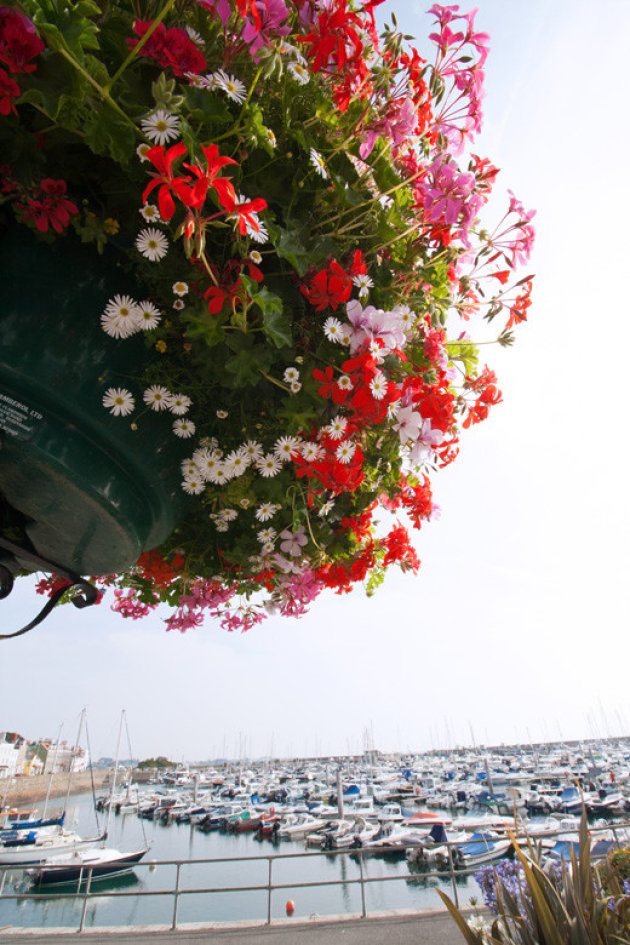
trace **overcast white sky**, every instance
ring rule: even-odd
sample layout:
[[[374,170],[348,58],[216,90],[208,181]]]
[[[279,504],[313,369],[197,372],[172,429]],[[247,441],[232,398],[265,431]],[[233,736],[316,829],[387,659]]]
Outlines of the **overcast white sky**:
[[[579,0],[478,0],[477,28],[491,34],[492,50],[486,68],[485,130],[473,149],[502,168],[497,190],[512,189],[528,207],[536,207],[537,246],[531,269],[537,273],[533,306],[512,350],[488,352],[488,362],[498,371],[505,400],[488,421],[464,434],[459,460],[434,478],[434,493],[443,510],[441,520],[424,527],[416,542],[423,564],[419,577],[392,575],[372,601],[361,594],[321,597],[308,616],[298,621],[271,619],[246,635],[230,635],[209,621],[203,629],[183,635],[166,634],[158,614],[138,622],[122,621],[105,606],[82,612],[63,607],[28,636],[3,644],[0,653],[0,727],[33,738],[54,734],[63,721],[65,735],[73,740],[80,709],[86,705],[94,755],[114,754],[120,708],[127,708],[134,754],[192,760],[224,755],[336,753],[363,748],[366,727],[379,749],[421,749],[444,746],[630,734],[630,703],[627,695],[630,507],[625,385],[630,338],[627,280],[630,243],[626,216],[629,207],[627,65],[630,7],[626,0],[601,0],[597,7]],[[28,621],[43,602],[26,581],[0,607],[0,623],[8,632]],[[424,3],[395,1],[379,9],[394,9],[402,29],[421,38],[431,30]]]

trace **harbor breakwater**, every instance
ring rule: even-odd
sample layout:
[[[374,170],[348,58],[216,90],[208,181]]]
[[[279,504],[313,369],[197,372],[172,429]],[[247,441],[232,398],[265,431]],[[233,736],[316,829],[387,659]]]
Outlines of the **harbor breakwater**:
[[[24,807],[28,805],[40,803],[45,800],[51,779],[49,775],[37,775],[20,778],[10,779],[0,782],[0,809],[4,803],[8,806]],[[78,773],[72,776],[71,793],[76,794],[91,791],[93,785],[97,790],[109,785],[110,769],[103,769]],[[53,776],[50,791],[50,798],[65,797],[68,789],[68,773],[60,773]]]

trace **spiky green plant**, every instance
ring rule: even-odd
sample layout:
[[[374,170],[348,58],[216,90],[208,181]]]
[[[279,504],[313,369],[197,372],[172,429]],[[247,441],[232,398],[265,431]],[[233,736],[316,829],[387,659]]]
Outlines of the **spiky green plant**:
[[[559,871],[547,873],[541,864],[540,851],[530,844],[526,855],[513,843],[523,872],[518,896],[508,887],[501,876],[496,872],[496,915],[489,929],[481,930],[468,921],[447,896],[439,893],[469,945],[630,945],[630,895],[612,856],[599,865],[592,862],[586,815],[582,816],[580,830],[579,853],[572,850],[570,860],[562,859]]]

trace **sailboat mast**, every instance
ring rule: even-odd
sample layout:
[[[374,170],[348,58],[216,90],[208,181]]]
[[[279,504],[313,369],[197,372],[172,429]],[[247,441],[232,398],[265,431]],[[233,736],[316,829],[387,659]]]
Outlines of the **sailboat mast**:
[[[59,745],[61,740],[61,736],[63,731],[63,722],[60,725],[54,753],[45,801],[43,810],[42,819],[45,819],[47,811],[55,768]]]
[[[111,818],[112,803],[115,792],[120,753],[121,742],[123,727],[125,720],[125,712],[124,708],[121,712],[121,717],[116,752],[114,771],[108,807],[108,813],[105,832],[105,837],[108,837]]]
[[[76,750],[80,742],[81,735],[86,713],[86,709],[84,707],[80,715],[79,727],[75,744],[72,749],[69,768],[68,781],[65,803],[64,810],[67,810],[71,788],[74,765],[74,761]]]

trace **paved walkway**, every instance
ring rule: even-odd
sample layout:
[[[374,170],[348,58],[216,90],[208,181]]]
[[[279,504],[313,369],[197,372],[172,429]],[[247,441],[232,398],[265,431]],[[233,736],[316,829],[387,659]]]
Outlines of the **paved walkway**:
[[[302,945],[400,945],[464,945],[464,939],[452,918],[443,911],[432,913],[427,911],[413,914],[384,914],[366,919],[322,920],[279,920],[270,926],[245,924],[241,926],[188,926],[173,932],[157,927],[140,931],[111,929],[105,930],[86,929],[83,934],[89,941],[89,945],[197,945],[212,939],[220,945],[290,945],[297,941]],[[0,945],[68,945],[77,943],[77,931],[0,928]]]

